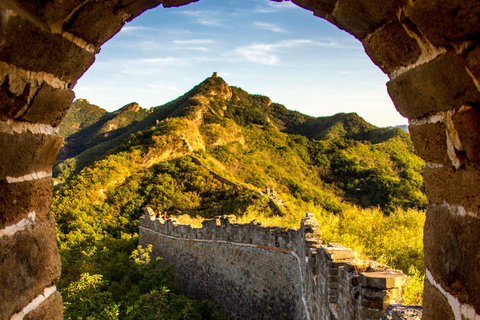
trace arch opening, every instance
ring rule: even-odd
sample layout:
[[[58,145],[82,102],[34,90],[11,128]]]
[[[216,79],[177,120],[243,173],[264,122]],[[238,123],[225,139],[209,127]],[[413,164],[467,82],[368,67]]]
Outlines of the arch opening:
[[[363,42],[367,53],[378,66],[390,76],[388,90],[399,112],[410,119],[410,129],[418,154],[427,161],[425,176],[427,195],[430,202],[425,229],[425,256],[428,276],[424,301],[425,319],[474,319],[480,315],[480,298],[476,289],[480,282],[479,263],[476,251],[479,202],[477,191],[480,180],[478,130],[480,87],[479,6],[473,1],[420,0],[411,2],[393,0],[386,3],[364,0],[294,0],[296,4],[346,30]],[[29,317],[42,312],[51,312],[59,319],[61,298],[51,285],[58,280],[60,269],[58,254],[55,244],[54,223],[48,212],[52,192],[51,167],[61,145],[56,129],[73,98],[72,86],[92,63],[101,45],[115,34],[125,22],[160,3],[156,0],[88,2],[67,2],[55,1],[29,2],[18,0],[10,0],[0,3],[0,81],[0,145],[4,155],[1,160],[0,175],[2,194],[1,247],[13,249],[3,254],[1,270],[19,270],[5,278],[2,295],[9,298],[0,307],[2,317],[7,318],[23,310],[34,310]],[[187,4],[192,1],[173,0],[162,2],[165,7]],[[32,251],[30,243],[36,243],[38,250]],[[52,304],[46,311],[44,301]],[[44,274],[38,270],[50,270]],[[18,282],[13,286],[11,278]]]

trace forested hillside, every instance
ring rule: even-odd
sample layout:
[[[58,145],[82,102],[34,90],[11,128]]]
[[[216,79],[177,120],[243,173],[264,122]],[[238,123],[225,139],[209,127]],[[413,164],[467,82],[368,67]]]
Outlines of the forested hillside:
[[[73,318],[78,306],[73,297],[86,286],[102,297],[105,307],[124,320],[135,313],[140,302],[133,302],[132,294],[143,297],[142,304],[152,297],[175,300],[180,298],[156,291],[156,284],[169,290],[167,271],[155,278],[158,283],[145,285],[145,272],[152,272],[149,263],[129,256],[135,248],[138,229],[138,219],[144,207],[149,205],[156,211],[188,221],[225,214],[233,214],[242,219],[256,218],[270,223],[293,227],[298,226],[306,211],[314,212],[318,220],[325,222],[323,231],[325,239],[360,248],[364,254],[394,265],[413,275],[423,268],[421,233],[424,217],[422,211],[427,205],[421,174],[425,163],[415,155],[408,133],[400,129],[376,128],[354,113],[315,118],[291,111],[263,96],[251,95],[239,88],[228,86],[220,77],[210,77],[179,99],[147,111],[132,103],[113,113],[100,113],[84,119],[97,119],[75,133],[70,132],[56,171],[61,185],[56,189],[52,209],[58,224],[58,238],[63,264],[62,280],[58,287],[66,294],[67,315]],[[216,314],[210,305],[192,305],[192,311]],[[370,245],[365,244],[364,223],[371,230]],[[397,229],[402,231],[391,244],[389,238]],[[394,255],[395,246],[403,247],[400,253]],[[358,226],[357,234],[349,227],[353,224]],[[417,292],[412,294],[412,300],[419,299]]]

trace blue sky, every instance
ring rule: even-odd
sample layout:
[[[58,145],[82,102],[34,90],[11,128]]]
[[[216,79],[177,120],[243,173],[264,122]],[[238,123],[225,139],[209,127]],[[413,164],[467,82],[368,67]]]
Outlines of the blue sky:
[[[338,28],[289,2],[278,3],[266,0],[202,0],[184,7],[164,9],[160,7],[147,11],[128,24],[113,38],[104,44],[94,64],[78,82],[74,90],[77,98],[84,98],[110,111],[116,110],[126,104],[135,101],[145,108],[161,105],[182,95],[216,71],[229,85],[240,87],[251,93],[265,95],[290,109],[314,116],[326,116],[341,112],[355,112],[377,126],[404,124],[408,121],[397,113],[386,91],[387,76],[370,61],[359,41]]]

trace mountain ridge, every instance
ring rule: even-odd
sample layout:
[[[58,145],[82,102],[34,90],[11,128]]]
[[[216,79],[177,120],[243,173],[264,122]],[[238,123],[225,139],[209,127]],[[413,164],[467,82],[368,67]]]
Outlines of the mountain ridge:
[[[54,170],[55,177],[65,170],[75,172],[92,163],[93,160],[105,155],[119,146],[132,134],[147,129],[168,118],[183,117],[194,120],[199,124],[207,124],[220,123],[226,118],[233,119],[238,125],[246,125],[251,124],[272,126],[285,133],[302,135],[310,139],[322,140],[337,137],[357,140],[380,141],[385,134],[398,135],[387,128],[378,128],[370,124],[354,113],[340,113],[327,117],[313,117],[289,110],[281,104],[273,103],[268,97],[260,95],[252,95],[240,88],[229,86],[222,78],[214,76],[208,78],[185,94],[161,106],[153,107],[148,110],[141,107],[135,102],[126,105],[118,110],[111,112],[103,111],[100,116],[96,116],[97,121],[82,121],[79,130],[65,136],[65,142],[57,160]],[[72,112],[67,113],[66,120],[60,127],[60,132],[65,132],[67,127],[72,125],[71,117],[78,116],[79,108],[91,109],[100,107],[90,105],[85,99],[78,99],[72,105]]]

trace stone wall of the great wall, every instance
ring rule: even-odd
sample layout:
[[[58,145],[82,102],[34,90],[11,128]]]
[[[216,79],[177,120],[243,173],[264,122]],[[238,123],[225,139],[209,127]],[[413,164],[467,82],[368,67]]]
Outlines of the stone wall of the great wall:
[[[373,262],[356,259],[356,252],[337,244],[321,245],[313,231],[319,226],[312,215],[308,213],[299,229],[284,229],[277,227],[264,227],[254,221],[247,224],[236,224],[234,217],[221,217],[204,221],[202,228],[179,224],[173,219],[165,220],[157,219],[151,211],[146,210],[145,216],[140,219],[140,246],[153,245],[152,258],[162,257],[164,264],[175,263],[175,281],[177,289],[191,297],[202,300],[206,299],[221,306],[223,312],[237,319],[314,319],[329,320],[356,319],[361,320],[380,319],[389,305],[403,302],[403,290],[407,277],[401,272]],[[417,317],[405,317],[397,319],[420,319],[422,310],[409,308]],[[390,319],[385,314],[384,319]]]

